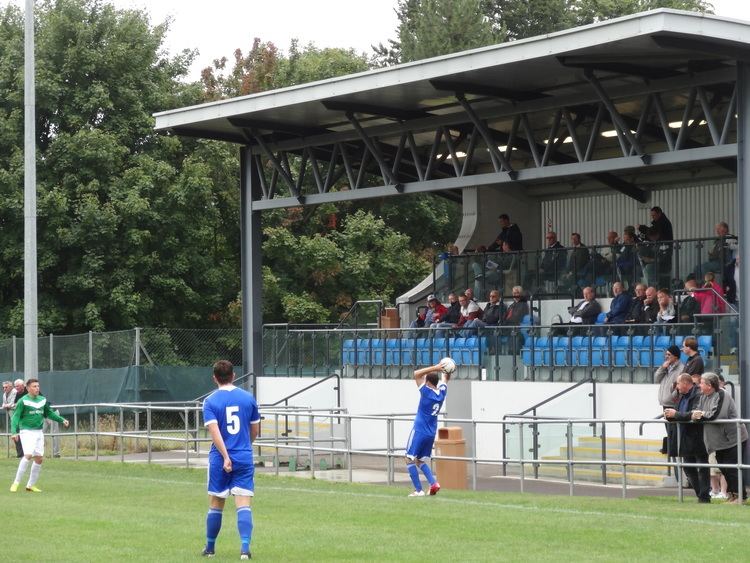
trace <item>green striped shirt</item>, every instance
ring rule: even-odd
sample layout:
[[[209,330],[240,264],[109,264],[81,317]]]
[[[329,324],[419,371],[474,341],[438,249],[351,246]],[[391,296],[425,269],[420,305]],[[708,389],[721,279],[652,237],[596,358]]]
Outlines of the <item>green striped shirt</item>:
[[[64,419],[52,410],[46,398],[41,395],[34,397],[28,394],[19,399],[15,411],[11,420],[11,433],[16,434],[21,430],[40,430],[43,428],[44,418],[49,418],[58,422],[64,422]]]

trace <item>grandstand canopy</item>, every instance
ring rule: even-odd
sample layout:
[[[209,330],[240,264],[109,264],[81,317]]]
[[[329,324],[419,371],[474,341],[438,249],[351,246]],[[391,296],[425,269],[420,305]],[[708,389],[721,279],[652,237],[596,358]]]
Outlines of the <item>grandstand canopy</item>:
[[[614,190],[645,203],[649,187],[692,179],[735,178],[739,177],[740,209],[745,210],[744,138],[750,56],[750,23],[705,15],[661,9],[542,36],[288,88],[157,113],[156,130],[241,144],[243,209],[243,264],[244,324],[253,331],[245,343],[247,371],[262,372],[260,353],[253,354],[251,344],[260,351],[260,291],[260,233],[258,212],[267,209],[432,191],[457,198],[465,187],[500,185],[541,199],[563,193]]]

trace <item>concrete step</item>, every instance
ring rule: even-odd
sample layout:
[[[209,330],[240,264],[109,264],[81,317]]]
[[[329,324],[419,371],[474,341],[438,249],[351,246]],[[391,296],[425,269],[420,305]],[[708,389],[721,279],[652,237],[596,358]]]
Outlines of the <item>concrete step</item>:
[[[643,450],[659,452],[662,446],[662,441],[657,439],[631,438],[625,438],[625,444],[626,450]],[[600,437],[586,436],[577,437],[577,444],[581,446],[592,447],[598,447],[600,450],[602,441]],[[611,437],[607,439],[607,448],[620,448],[622,444],[621,438]]]
[[[623,459],[623,452],[619,449],[606,449],[603,453],[600,448],[590,447],[575,446],[572,451],[572,459],[577,460],[586,459],[597,460],[601,460],[604,454],[605,459],[609,461],[618,461]],[[633,461],[666,462],[667,456],[658,452],[642,450],[627,450],[625,453],[625,460]],[[566,446],[560,447],[560,455],[564,457],[568,456],[568,450]]]
[[[634,472],[634,466],[629,466],[626,472],[626,481],[627,485],[636,486],[645,486],[662,487],[674,483],[666,474],[660,475]],[[574,467],[574,482],[589,482],[602,483],[602,474],[601,469],[588,469],[580,467]],[[539,476],[545,478],[550,478],[564,480],[568,480],[567,468],[563,466],[558,466],[546,465],[539,468]],[[610,469],[606,472],[607,480],[607,484],[622,484],[623,476],[623,472]]]
[[[666,476],[668,471],[668,466],[636,465],[627,465],[627,473],[649,474],[662,476]],[[601,464],[591,463],[592,464],[575,464],[575,471],[577,472],[579,468],[584,469],[592,469],[598,471],[601,476]],[[568,459],[563,452],[563,456],[544,456],[541,460],[554,460],[559,461]],[[607,470],[621,472],[621,466],[613,465],[609,464]],[[574,461],[580,461],[582,460],[574,457]],[[617,461],[612,458],[607,461]],[[630,461],[635,461],[631,459]]]

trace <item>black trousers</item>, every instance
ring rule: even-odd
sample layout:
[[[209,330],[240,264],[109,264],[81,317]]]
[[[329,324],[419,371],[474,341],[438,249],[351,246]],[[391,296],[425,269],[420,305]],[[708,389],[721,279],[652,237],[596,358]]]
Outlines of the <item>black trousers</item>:
[[[20,438],[20,436],[16,442],[15,441],[15,446],[17,454],[17,458],[20,458],[24,456],[24,454]]]
[[[727,492],[739,495],[738,486],[739,485],[738,472],[737,468],[719,468],[727,482]],[[726,449],[716,451],[716,457],[719,464],[738,464],[738,450],[736,445]],[[747,499],[747,494],[743,482],[742,500]],[[742,442],[742,451],[744,452],[746,446],[746,442]]]
[[[711,489],[710,480],[710,472],[709,468],[684,467],[683,469],[688,478],[690,484],[699,500],[705,502],[710,502],[710,493]],[[700,456],[683,456],[684,463],[708,463],[708,455]]]

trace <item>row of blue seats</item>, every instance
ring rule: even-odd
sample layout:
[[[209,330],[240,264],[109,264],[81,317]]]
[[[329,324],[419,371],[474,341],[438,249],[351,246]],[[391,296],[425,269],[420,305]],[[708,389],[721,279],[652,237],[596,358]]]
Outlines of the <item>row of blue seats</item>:
[[[344,365],[428,365],[437,363],[444,357],[449,356],[453,358],[457,365],[479,365],[481,352],[487,349],[487,338],[470,337],[466,338],[450,338],[386,339],[349,339],[343,341],[342,355]]]
[[[585,336],[565,337],[552,337],[546,336],[526,339],[521,354],[525,366],[550,367],[586,366],[597,367],[607,366],[622,367],[642,367],[655,368],[663,363],[665,349],[673,343],[680,348],[685,336],[634,336],[589,337]],[[698,352],[706,359],[712,351],[712,337],[707,335],[697,337]],[[687,361],[687,356],[683,353],[680,358],[683,362]]]

